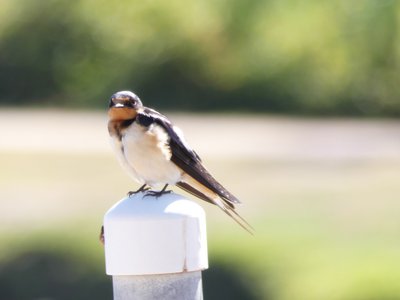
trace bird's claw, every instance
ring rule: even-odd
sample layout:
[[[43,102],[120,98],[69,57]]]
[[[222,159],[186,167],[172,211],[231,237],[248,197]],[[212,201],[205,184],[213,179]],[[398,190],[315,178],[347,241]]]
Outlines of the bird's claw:
[[[128,197],[129,197],[136,194],[140,192],[146,192],[150,189],[148,188],[143,189],[138,191],[130,191],[127,193]]]
[[[130,191],[127,193],[128,197],[129,197],[140,192],[148,192],[146,191],[150,190],[150,188],[145,186],[145,185],[141,187],[138,190],[134,191]]]
[[[151,196],[158,198],[163,195],[166,194],[168,194],[172,192],[172,190],[163,190],[159,191],[147,191],[145,195],[144,196],[144,197]]]

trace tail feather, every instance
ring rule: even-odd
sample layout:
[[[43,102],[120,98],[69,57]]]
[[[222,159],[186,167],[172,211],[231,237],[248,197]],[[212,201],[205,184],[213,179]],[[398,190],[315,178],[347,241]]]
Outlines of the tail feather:
[[[233,203],[221,197],[217,194],[201,184],[192,178],[188,176],[184,180],[176,184],[179,187],[193,195],[205,201],[216,205],[226,213],[230,217],[244,229],[248,232],[253,235],[254,229],[246,220],[235,211],[235,207]]]
[[[233,212],[237,218],[241,220],[241,222],[243,222],[246,226],[247,227],[253,232],[250,232],[252,235],[255,230],[254,227],[251,226],[246,219],[245,219],[239,214],[238,213],[236,210],[232,209],[231,212]]]
[[[187,183],[183,182],[178,182],[176,185],[187,192],[203,200],[212,204],[215,204],[215,202],[211,199],[198,190],[193,187]],[[234,209],[234,205],[232,203],[228,202],[225,203],[228,204],[230,208]]]
[[[254,235],[254,228],[242,217],[233,209],[230,209],[226,207],[216,204],[218,206],[239,225],[250,234],[253,235]]]

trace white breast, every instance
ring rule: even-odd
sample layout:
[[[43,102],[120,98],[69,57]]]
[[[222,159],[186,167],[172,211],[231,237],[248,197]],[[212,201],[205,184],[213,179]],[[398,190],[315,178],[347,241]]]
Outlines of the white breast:
[[[121,165],[124,169],[131,177],[133,179],[139,183],[144,185],[144,182],[142,178],[138,175],[136,171],[128,162],[124,154],[122,143],[118,138],[117,136],[112,136],[111,139],[111,145],[112,145],[115,152],[118,160]]]
[[[148,128],[143,127],[135,123],[127,128],[122,137],[123,152],[121,151],[122,156],[131,174],[137,180],[141,183],[145,183],[151,186],[170,184],[176,184],[181,178],[182,172],[174,163],[170,161],[171,153],[168,144],[168,136],[165,130],[159,125],[153,124]]]

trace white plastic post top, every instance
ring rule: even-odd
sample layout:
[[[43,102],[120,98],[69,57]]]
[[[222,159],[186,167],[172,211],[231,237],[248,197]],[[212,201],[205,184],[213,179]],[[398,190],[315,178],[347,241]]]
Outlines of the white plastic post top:
[[[148,196],[144,193],[139,193],[123,199],[114,205],[106,214],[104,218],[104,226],[106,269],[107,275],[137,275],[158,274],[177,273],[204,270],[208,268],[208,262],[205,213],[201,206],[175,193],[165,194],[160,197]]]

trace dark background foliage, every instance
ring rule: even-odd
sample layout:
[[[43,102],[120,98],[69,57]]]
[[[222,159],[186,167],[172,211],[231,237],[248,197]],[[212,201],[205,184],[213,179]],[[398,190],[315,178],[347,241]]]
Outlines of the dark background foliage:
[[[82,107],[103,107],[107,97],[117,90],[132,89],[149,105],[177,110],[239,110],[262,112],[341,115],[376,115],[399,116],[400,110],[398,71],[399,58],[398,14],[400,7],[397,1],[359,1],[353,4],[343,1],[261,1],[205,1],[198,3],[175,1],[166,4],[161,1],[121,1],[114,3],[104,1],[82,0],[77,1],[52,0],[48,1],[5,1],[0,30],[0,100],[3,105],[38,105]]]

